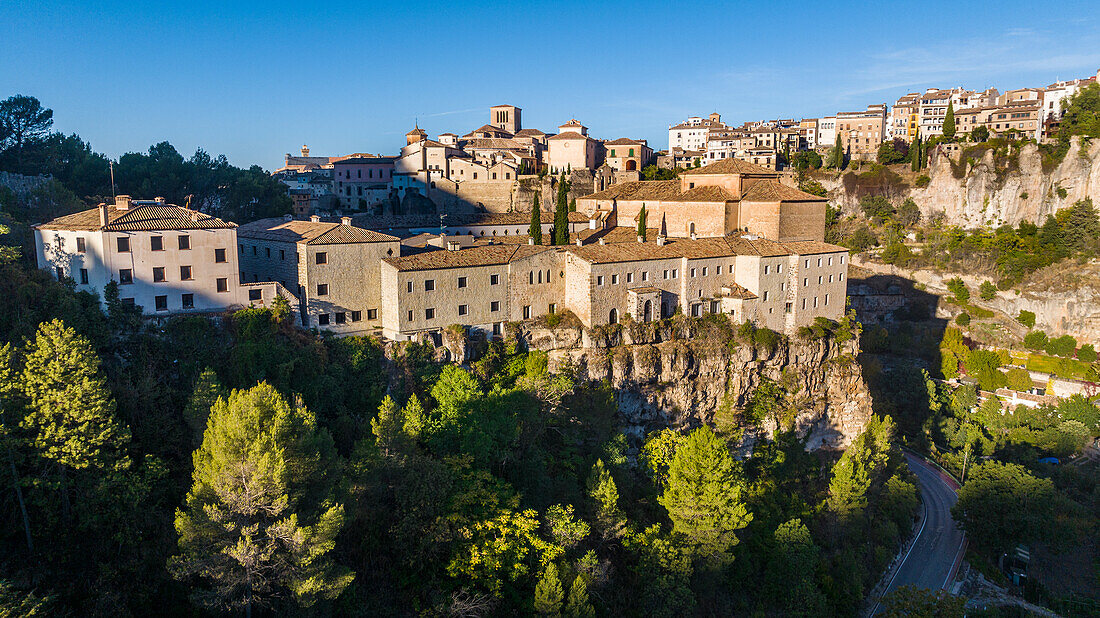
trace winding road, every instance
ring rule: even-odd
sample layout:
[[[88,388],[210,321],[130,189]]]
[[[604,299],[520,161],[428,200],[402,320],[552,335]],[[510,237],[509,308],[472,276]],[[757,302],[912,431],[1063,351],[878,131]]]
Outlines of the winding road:
[[[907,585],[934,590],[947,589],[962,562],[965,541],[963,533],[957,528],[950,511],[957,500],[957,483],[934,466],[908,452],[904,455],[910,468],[917,478],[921,489],[921,518],[916,537],[882,596],[888,595],[899,587]]]

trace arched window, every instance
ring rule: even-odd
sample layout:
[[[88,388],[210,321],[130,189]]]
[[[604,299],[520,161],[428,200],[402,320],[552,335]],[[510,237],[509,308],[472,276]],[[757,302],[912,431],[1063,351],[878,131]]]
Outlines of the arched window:
[[[617,324],[617,310],[613,308],[609,311],[608,324]]]
[[[644,304],[643,315],[643,322],[650,322],[652,318],[652,305],[651,301],[647,300]]]
[[[691,222],[689,226],[689,234],[695,234],[695,226],[694,222]]]

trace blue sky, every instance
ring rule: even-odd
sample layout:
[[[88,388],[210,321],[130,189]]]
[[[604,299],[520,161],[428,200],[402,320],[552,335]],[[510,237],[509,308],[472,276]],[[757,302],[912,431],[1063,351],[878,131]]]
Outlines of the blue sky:
[[[640,137],[659,149],[667,146],[667,125],[716,110],[730,123],[770,117],[811,117],[893,100],[906,92],[932,86],[996,87],[1002,90],[1094,74],[1100,66],[1100,2],[898,3],[813,3],[379,2],[67,2],[4,0],[0,4],[0,98],[19,93],[34,95],[55,111],[55,129],[79,134],[112,158],[168,139],[187,157],[199,146],[238,165],[258,164],[271,169],[306,142],[314,154],[395,153],[415,120],[432,135],[447,131],[464,133],[486,122],[490,105],[508,103],[522,107],[524,125],[550,130],[573,116],[583,121],[597,138]]]

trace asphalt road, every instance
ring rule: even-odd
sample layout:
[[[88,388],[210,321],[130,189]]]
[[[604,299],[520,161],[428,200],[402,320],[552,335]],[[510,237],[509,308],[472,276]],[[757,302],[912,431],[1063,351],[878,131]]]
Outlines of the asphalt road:
[[[916,539],[884,594],[888,594],[901,586],[908,585],[934,590],[948,588],[961,560],[964,546],[964,535],[956,526],[950,512],[951,507],[957,502],[956,483],[933,466],[906,452],[907,463],[918,479],[921,490],[921,518]]]

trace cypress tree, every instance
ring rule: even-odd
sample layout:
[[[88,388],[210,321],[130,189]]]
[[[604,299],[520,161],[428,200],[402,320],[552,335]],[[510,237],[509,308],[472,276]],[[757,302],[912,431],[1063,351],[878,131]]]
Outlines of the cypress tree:
[[[922,152],[922,144],[920,134],[918,132],[914,139],[911,149],[911,171],[918,171],[921,169],[923,161]]]
[[[531,220],[529,230],[529,236],[534,240],[534,244],[538,245],[542,244],[541,210],[540,207],[540,194],[537,190],[533,198]]]
[[[943,134],[945,138],[954,138],[956,131],[955,121],[953,107],[953,103],[949,102],[949,103],[944,120],[943,127]]]
[[[577,209],[576,198],[574,198],[570,201],[569,208],[569,212],[576,212]]]
[[[638,215],[637,236],[644,241],[646,240],[646,224],[647,214],[644,202]]]
[[[564,595],[563,588],[558,573],[557,567],[552,561],[545,569],[536,586],[535,592],[534,605],[535,612],[541,616],[560,616]]]
[[[192,598],[199,604],[216,610],[243,609],[248,617],[254,605],[265,605],[278,596],[292,597],[303,608],[320,599],[334,599],[352,580],[355,574],[334,562],[330,554],[344,522],[344,508],[333,501],[337,470],[336,452],[331,437],[323,430],[318,430],[314,416],[303,407],[289,404],[270,384],[261,383],[251,389],[235,391],[213,405],[202,445],[194,453],[193,485],[175,519],[180,554],[169,559],[169,569],[180,580],[200,579],[209,586],[196,588]]]
[[[587,590],[587,584],[584,574],[578,574],[575,578],[570,590],[565,607],[564,615],[570,618],[595,618],[595,612],[594,608],[590,602]]]
[[[843,159],[844,157],[840,134],[837,132],[836,137],[835,144],[830,154],[830,158],[829,165],[837,169],[841,169],[843,165]]]
[[[560,177],[557,195],[554,226],[554,245],[566,245],[569,243],[568,220],[568,196],[569,184],[564,173]]]

